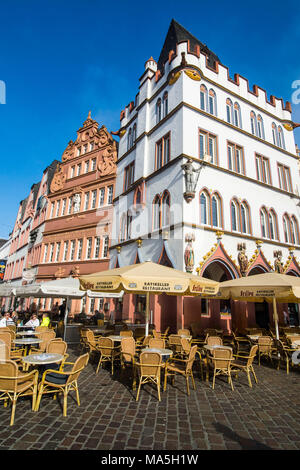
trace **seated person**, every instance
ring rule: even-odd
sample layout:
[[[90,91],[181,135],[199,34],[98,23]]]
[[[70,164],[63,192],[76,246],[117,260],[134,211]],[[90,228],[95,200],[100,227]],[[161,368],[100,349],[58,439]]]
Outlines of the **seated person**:
[[[33,328],[34,328],[40,325],[40,323],[38,319],[37,314],[33,314],[30,319],[30,320],[25,323],[25,326],[29,326]]]
[[[49,327],[50,323],[50,319],[48,313],[43,313],[41,325],[40,323],[40,327],[41,326]]]
[[[8,323],[9,319],[10,321],[10,316],[9,312],[5,312],[3,316],[0,321],[0,327],[7,327]]]

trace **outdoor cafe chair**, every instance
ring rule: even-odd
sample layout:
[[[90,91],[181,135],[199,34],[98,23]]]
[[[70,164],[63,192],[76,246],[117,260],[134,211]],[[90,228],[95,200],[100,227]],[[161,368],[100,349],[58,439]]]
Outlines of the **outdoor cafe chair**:
[[[184,376],[186,379],[187,394],[190,395],[189,378],[191,378],[194,391],[195,389],[195,383],[192,370],[195,358],[197,351],[197,345],[192,346],[186,359],[182,359],[174,357],[167,360],[165,365],[164,372],[165,373],[164,378],[164,391],[166,390],[168,377],[171,376],[172,378],[172,385],[175,381],[175,375],[178,374]]]
[[[81,328],[80,331],[80,351],[81,353],[85,351],[90,351],[90,347],[88,343],[87,332],[90,331],[92,331],[87,328]]]
[[[233,360],[233,354],[232,349],[224,348],[225,349],[219,348],[215,348],[217,349],[213,349],[212,354],[209,355],[210,363],[212,366],[214,371],[213,376],[213,383],[212,388],[214,389],[215,385],[215,381],[216,377],[220,375],[224,375],[228,377],[228,381],[233,391],[234,389],[231,376],[231,363]]]
[[[164,339],[150,338],[148,346],[151,348],[159,348],[164,349],[165,347],[165,341]]]
[[[273,340],[271,337],[267,336],[262,336],[258,338],[258,362],[259,366],[260,364],[261,357],[264,357],[270,359],[272,363],[274,347],[273,346]]]
[[[161,373],[161,369],[164,364],[162,364],[162,357],[159,353],[153,352],[145,352],[140,353],[139,362],[136,363],[139,374],[139,384],[136,399],[137,402],[140,394],[141,386],[149,382],[157,386],[158,398],[161,402],[160,389]]]
[[[154,329],[152,332],[153,337],[157,339],[161,339],[162,338],[162,334],[159,332],[158,332]]]
[[[36,353],[41,353],[45,352],[47,345],[49,342],[50,341],[56,337],[56,335],[54,331],[48,329],[44,331],[38,333],[37,337],[40,339],[42,339],[42,341],[43,342],[39,343],[38,348],[34,347],[31,347],[30,349],[31,353],[38,352]]]
[[[168,334],[170,329],[169,325],[164,331],[165,332],[161,333],[161,338],[163,339],[167,339]]]
[[[70,371],[49,369],[44,372],[40,383],[38,387],[38,394],[35,409],[38,412],[42,396],[46,394],[54,394],[55,399],[58,393],[63,393],[63,416],[67,417],[67,399],[68,395],[71,390],[75,391],[78,406],[80,406],[79,392],[78,387],[78,379],[81,372],[87,365],[89,358],[88,352],[78,357],[75,363],[69,362],[65,362],[64,366],[73,366]]]
[[[121,341],[121,373],[123,373],[124,372],[126,368],[130,367],[132,371],[133,382],[132,387],[133,390],[136,390],[136,364],[137,360],[136,349],[136,344],[134,338],[130,337],[124,337]]]
[[[208,346],[223,345],[223,341],[221,337],[219,336],[208,336],[206,343]]]
[[[121,330],[120,332],[120,336],[125,337],[133,337],[133,331],[131,330]]]
[[[34,370],[29,373],[19,373],[17,362],[10,360],[0,361],[0,400],[4,400],[4,406],[6,406],[9,399],[12,404],[12,409],[10,423],[11,427],[14,423],[15,414],[17,401],[19,397],[28,396],[32,396],[32,410],[35,410],[38,378],[38,371]]]
[[[180,329],[177,331],[177,335],[182,335],[191,336],[190,330],[188,329]]]
[[[61,339],[57,339],[55,338],[49,342],[46,348],[46,353],[51,353],[60,354],[64,357],[62,361],[59,368],[62,369],[66,360],[67,359],[69,355],[66,353],[67,349],[68,346],[66,342]]]
[[[181,336],[173,334],[170,334],[168,338],[168,343],[171,350],[172,348],[173,353],[173,357],[176,356],[180,356],[182,352],[181,339],[182,339]]]
[[[120,359],[121,354],[120,350],[120,346],[116,346],[115,347],[114,342],[111,338],[105,337],[101,337],[97,342],[96,347],[97,349],[100,353],[100,357],[96,371],[96,375],[97,374],[102,363],[109,362],[111,363],[111,372],[113,375],[114,371],[114,362],[116,359]]]
[[[291,347],[286,345],[280,340],[277,340],[276,337],[273,341],[277,350],[277,359],[278,361],[277,370],[279,370],[281,362],[285,362],[286,370],[287,374],[289,374],[290,365],[292,368],[294,365],[292,359],[292,355],[297,349]]]
[[[17,348],[13,345],[12,340],[12,336],[9,331],[3,331],[5,332],[0,331],[0,340],[2,340],[5,344],[7,348],[8,355],[8,359],[15,361],[15,362],[20,363],[25,352],[25,348]]]
[[[145,348],[149,346],[149,342],[152,337],[151,335],[148,335],[144,337],[142,341],[136,341],[136,347],[137,349],[141,349]]]
[[[232,332],[234,345],[236,354],[239,354],[241,350],[242,351],[249,351],[249,347],[251,347],[251,342],[247,337],[237,334],[237,332],[233,331]]]
[[[42,326],[38,325],[40,326],[35,327],[35,332],[42,332],[47,331],[50,329],[46,326]]]
[[[254,379],[256,383],[258,383],[253,367],[253,361],[256,356],[258,349],[258,345],[255,345],[251,347],[251,349],[248,355],[243,355],[242,353],[238,355],[234,353],[234,361],[232,361],[231,366],[231,372],[236,373],[236,378],[238,378],[238,372],[242,371],[246,372],[248,380],[249,385],[252,389],[251,374],[252,372]]]

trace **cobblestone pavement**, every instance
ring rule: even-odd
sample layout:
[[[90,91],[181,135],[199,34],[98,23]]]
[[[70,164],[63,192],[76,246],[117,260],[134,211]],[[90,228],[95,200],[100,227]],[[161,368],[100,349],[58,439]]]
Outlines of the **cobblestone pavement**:
[[[196,391],[192,390],[189,398],[186,393],[185,379],[180,377],[176,379],[175,386],[168,385],[167,391],[163,393],[161,403],[157,399],[157,392],[149,384],[142,388],[139,402],[135,402],[136,392],[131,391],[129,378],[120,376],[118,369],[113,378],[108,369],[102,369],[95,376],[96,362],[90,362],[79,378],[81,406],[79,408],[71,394],[68,399],[68,415],[65,419],[62,415],[61,399],[54,400],[46,395],[42,400],[39,412],[32,412],[30,398],[21,398],[17,403],[15,422],[14,426],[9,426],[11,408],[0,406],[0,450],[118,450],[122,449],[167,450],[195,450],[274,449],[295,450],[300,449],[300,414],[299,371],[291,371],[288,376],[284,369],[278,371],[265,363],[260,366],[254,365],[259,383],[249,388],[246,375],[240,374],[239,378],[232,381],[236,390],[232,391],[225,378],[218,377],[214,391],[210,382],[201,381],[196,370]],[[70,359],[74,359],[77,353],[73,352]]]

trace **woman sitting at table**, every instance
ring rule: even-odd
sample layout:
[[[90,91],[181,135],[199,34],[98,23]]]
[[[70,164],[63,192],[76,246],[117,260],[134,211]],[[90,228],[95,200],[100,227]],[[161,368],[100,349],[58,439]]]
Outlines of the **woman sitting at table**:
[[[30,319],[30,320],[25,323],[25,326],[28,326],[34,328],[38,326],[39,326],[40,323],[36,314],[33,314]]]

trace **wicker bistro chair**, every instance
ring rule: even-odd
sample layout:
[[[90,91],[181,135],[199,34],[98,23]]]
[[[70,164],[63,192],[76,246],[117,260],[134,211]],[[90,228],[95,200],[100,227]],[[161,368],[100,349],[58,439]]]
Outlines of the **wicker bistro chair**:
[[[54,394],[54,399],[58,393],[63,393],[63,416],[67,417],[67,398],[68,394],[71,390],[75,390],[78,407],[80,404],[78,386],[78,378],[81,372],[87,365],[89,358],[88,352],[78,357],[75,363],[65,362],[65,365],[73,365],[72,369],[68,371],[62,370],[56,371],[58,370],[49,369],[44,372],[38,388],[38,394],[35,409],[35,411],[38,411],[43,394]]]
[[[213,367],[214,371],[212,388],[214,389],[215,385],[215,380],[216,376],[220,375],[224,375],[228,377],[228,381],[230,384],[233,391],[234,389],[231,376],[231,363],[233,360],[233,353],[231,349],[217,348],[213,350],[211,355],[209,355],[210,363]]]
[[[234,354],[234,360],[231,364],[231,372],[236,373],[236,379],[238,376],[238,372],[242,371],[246,372],[248,380],[249,385],[252,389],[252,384],[250,375],[253,374],[254,379],[256,383],[258,383],[253,367],[253,361],[256,356],[258,349],[258,345],[255,345],[251,347],[251,349],[249,355],[245,355],[241,354],[240,355]]]
[[[162,337],[162,333],[158,332],[154,329],[152,332],[153,337],[157,339],[161,339]]]
[[[293,367],[294,365],[292,361],[292,355],[297,349],[289,347],[282,342],[283,341],[275,339],[273,340],[277,351],[277,357],[278,363],[277,370],[279,370],[281,362],[284,361],[286,366],[286,371],[288,375],[289,373],[290,366]]]
[[[177,335],[182,335],[191,336],[190,330],[188,329],[180,329],[177,331]]]
[[[163,339],[167,339],[168,334],[170,329],[169,325],[162,334],[161,332],[161,338]]]
[[[83,352],[90,351],[90,347],[88,337],[88,331],[92,332],[93,331],[87,328],[81,328],[80,331],[80,350],[81,354]]]
[[[136,399],[138,402],[141,386],[144,384],[149,382],[155,384],[157,388],[159,402],[161,399],[160,393],[161,373],[161,368],[165,365],[162,361],[162,357],[159,353],[151,352],[142,352],[140,355],[139,361],[140,362],[136,363],[139,374],[139,384]]]
[[[251,347],[251,342],[247,337],[238,335],[233,331],[232,332],[234,345],[236,354],[239,354],[240,351],[249,351],[249,347]]]
[[[164,349],[165,347],[165,340],[163,339],[150,338],[148,346],[151,348],[160,348]]]
[[[49,330],[50,329],[46,326],[38,326],[35,328],[35,332],[44,332]]]
[[[149,342],[152,337],[151,335],[147,335],[149,336],[145,336],[142,341],[136,341],[136,348],[139,350],[145,348],[149,346]]]
[[[261,357],[265,357],[271,360],[272,362],[274,349],[273,344],[273,338],[272,338],[268,336],[262,336],[258,338],[258,362],[259,366],[260,364]]]
[[[62,370],[64,366],[66,359],[70,356],[66,353],[67,349],[67,343],[64,341],[60,339],[53,339],[47,344],[46,351],[48,353],[55,353],[63,355],[64,357],[61,363],[60,364],[59,369]]]
[[[30,349],[31,352],[38,352],[42,353],[46,351],[47,346],[49,342],[50,341],[56,337],[56,335],[54,331],[52,330],[48,330],[47,328],[47,330],[40,332],[37,337],[43,340],[40,344],[39,342],[38,348],[32,347]]]
[[[121,330],[120,332],[120,336],[125,337],[133,337],[133,331],[131,330]]]
[[[12,340],[12,336],[9,331],[5,330],[7,331],[2,332],[1,330],[0,335],[0,340],[4,342],[6,346],[7,350],[8,357],[7,358],[14,361],[18,363],[20,363],[25,352],[25,348],[15,348],[15,345],[13,345]]]
[[[219,346],[223,345],[223,341],[221,337],[219,336],[208,336],[206,342],[206,343],[208,346],[221,345]]]
[[[189,382],[189,378],[191,377],[193,388],[195,391],[195,384],[192,370],[197,351],[197,346],[195,345],[190,348],[188,357],[186,359],[174,358],[173,357],[167,360],[165,365],[164,386],[164,392],[166,389],[168,376],[172,376],[172,383],[174,384],[175,379],[175,375],[178,374],[185,376],[187,389],[187,394],[190,395]]]
[[[19,372],[17,363],[11,360],[8,360],[4,362],[0,362],[0,400],[4,400],[4,406],[7,406],[7,401],[10,400],[12,404],[12,409],[10,423],[11,427],[14,423],[16,405],[18,398],[24,396],[32,396],[32,410],[35,410],[36,401],[38,378],[38,371],[34,370],[29,373],[21,373]]]
[[[173,353],[173,357],[176,356],[181,356],[182,353],[181,338],[182,340],[181,336],[172,334],[168,336],[168,341],[170,349],[172,349]]]
[[[115,346],[113,341],[111,338],[105,337],[101,337],[98,341],[96,345],[97,350],[100,352],[100,357],[98,365],[96,370],[96,374],[97,374],[102,363],[109,362],[111,363],[111,372],[113,375],[114,371],[114,363],[115,359],[120,359],[121,355],[120,346],[121,345]]]
[[[124,372],[126,368],[130,367],[132,370],[132,375],[133,379],[132,388],[134,390],[136,390],[136,361],[137,363],[136,344],[134,338],[130,337],[124,337],[121,341],[121,373],[123,373]]]

